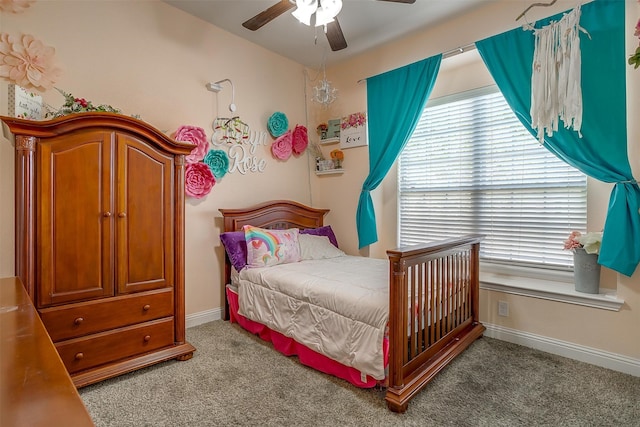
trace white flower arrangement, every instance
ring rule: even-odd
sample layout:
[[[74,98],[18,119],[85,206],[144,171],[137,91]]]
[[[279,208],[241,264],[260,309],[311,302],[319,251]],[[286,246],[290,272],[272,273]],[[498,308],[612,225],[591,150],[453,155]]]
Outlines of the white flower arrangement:
[[[569,237],[564,243],[564,249],[569,250],[574,250],[578,248],[583,248],[587,254],[599,254],[600,250],[603,233],[601,232],[588,232],[583,234],[578,231],[572,231]]]

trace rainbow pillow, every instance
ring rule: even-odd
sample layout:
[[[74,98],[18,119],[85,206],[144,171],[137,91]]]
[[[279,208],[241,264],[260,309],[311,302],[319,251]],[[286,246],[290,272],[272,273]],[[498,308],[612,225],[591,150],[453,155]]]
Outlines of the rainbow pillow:
[[[301,260],[298,238],[299,229],[295,228],[284,230],[274,230],[245,225],[243,228],[247,249],[247,267],[251,268],[262,267],[267,267],[280,264],[296,262]]]

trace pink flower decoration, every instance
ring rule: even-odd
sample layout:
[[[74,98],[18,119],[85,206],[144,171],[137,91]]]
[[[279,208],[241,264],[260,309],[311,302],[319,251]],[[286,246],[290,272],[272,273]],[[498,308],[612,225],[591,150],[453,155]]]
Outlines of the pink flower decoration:
[[[207,165],[203,163],[187,163],[185,170],[185,191],[187,195],[199,199],[207,195],[215,184],[215,178]]]
[[[283,135],[279,137],[272,143],[271,150],[274,157],[281,160],[287,160],[291,156],[292,152],[292,140],[293,138],[291,130],[287,130]]]
[[[196,146],[186,158],[188,163],[194,163],[202,161],[209,148],[207,138],[203,128],[189,125],[185,125],[178,128],[174,134],[173,138],[178,141],[190,143],[196,145]]]
[[[634,36],[639,37],[640,39],[640,19],[639,19],[637,24],[635,28]]]
[[[293,153],[297,155],[302,154],[307,147],[308,143],[308,139],[307,128],[301,125],[296,125],[296,126],[293,132],[293,140],[292,145]]]
[[[363,126],[366,122],[366,117],[364,113],[360,112],[358,113],[354,113],[346,117],[343,117],[341,123],[341,129],[347,129],[351,127],[356,127]]]
[[[33,88],[41,90],[51,89],[60,74],[60,69],[54,66],[55,49],[44,44],[30,35],[23,35],[18,39],[6,33],[0,33],[0,77],[4,77],[24,88]]]
[[[20,13],[24,11],[31,6],[31,4],[35,2],[35,0],[0,0],[0,11],[5,11],[11,13]]]
[[[569,236],[567,240],[564,241],[564,248],[565,250],[569,250],[577,248],[581,248],[582,246],[578,240],[577,240],[581,235],[582,234],[578,231],[572,231]]]

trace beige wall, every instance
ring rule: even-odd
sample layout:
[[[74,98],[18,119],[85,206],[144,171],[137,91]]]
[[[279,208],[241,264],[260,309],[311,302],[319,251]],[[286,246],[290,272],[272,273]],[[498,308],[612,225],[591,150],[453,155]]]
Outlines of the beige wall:
[[[292,124],[306,122],[303,67],[220,30],[160,2],[91,1],[58,1],[53,2],[37,1],[24,15],[0,14],[0,31],[12,34],[30,33],[57,49],[58,62],[65,70],[57,86],[87,99],[120,107],[126,114],[136,114],[167,133],[184,124],[198,125],[209,131],[209,124],[219,114],[225,116],[230,94],[227,88],[216,97],[204,89],[204,83],[230,77],[235,84],[238,113],[255,130],[265,130],[265,121],[273,111],[284,111]],[[306,157],[280,162],[273,160],[266,149],[262,153],[268,164],[265,173],[226,176],[203,201],[189,201],[186,208],[187,310],[188,315],[221,307],[223,252],[219,242],[220,222],[219,208],[239,207],[269,199],[286,198],[332,209],[327,219],[336,231],[343,250],[358,254],[354,217],[361,185],[368,172],[367,147],[345,149],[344,175],[316,177],[310,170]],[[640,272],[629,278],[609,272],[607,276],[626,303],[619,313],[483,290],[481,295],[482,321],[640,359]],[[495,2],[433,28],[327,69],[327,76],[339,90],[339,98],[327,112],[309,104],[309,135],[315,139],[314,129],[319,120],[366,110],[366,85],[357,81],[516,27],[514,19],[530,2],[506,0]],[[13,149],[7,141],[0,142],[0,277],[13,275]],[[490,77],[474,53],[445,60],[432,97],[490,84]],[[386,249],[396,245],[396,206],[395,173],[393,169],[383,184],[374,194],[380,241],[361,253],[384,258]],[[589,182],[589,226],[596,228],[603,224],[610,185]],[[629,119],[630,150],[636,177],[640,176],[640,124]],[[553,8],[534,8],[528,18],[535,20],[574,6],[574,1],[560,0]],[[635,1],[627,0],[628,44],[635,43],[632,29],[640,13]],[[640,71],[628,69],[628,93],[640,93]],[[628,96],[628,118],[639,117],[640,105],[637,96]],[[497,299],[510,301],[510,318],[497,318]],[[6,113],[6,82],[0,82],[0,113]],[[63,99],[52,90],[44,95],[49,105],[60,105]]]
[[[52,2],[39,1],[23,14],[0,14],[0,30],[13,35],[28,33],[56,48],[57,62],[64,72],[56,86],[79,97],[121,108],[125,114],[140,114],[141,118],[169,134],[182,124],[201,126],[211,135],[211,123],[216,116],[228,117],[231,91],[227,83],[217,96],[205,88],[206,82],[230,78],[235,85],[237,113],[253,130],[266,131],[266,121],[274,111],[287,113],[291,125],[305,123],[304,76],[302,66],[241,39],[159,1],[94,1],[86,2],[57,0]],[[256,155],[268,160],[264,173],[233,174],[225,176],[204,200],[187,199],[186,212],[186,312],[190,314],[221,307],[223,250],[219,242],[221,223],[218,209],[242,207],[267,200],[284,198],[310,203],[308,157],[292,158],[284,162],[274,160],[266,146]],[[14,275],[13,216],[13,148],[7,140],[0,140],[0,277]],[[0,81],[0,113],[7,113],[7,82]],[[57,107],[65,101],[55,90],[44,93],[46,102]]]
[[[603,277],[603,286],[617,289],[617,297],[626,300],[621,312],[616,312],[491,291],[481,291],[481,320],[485,323],[608,351],[638,359],[640,355],[640,270],[631,279],[607,270]],[[530,2],[498,1],[446,22],[435,28],[415,34],[327,70],[328,76],[340,91],[341,97],[325,115],[336,117],[366,109],[366,84],[357,84],[358,80],[396,68],[439,53],[448,51],[517,27],[515,19]],[[341,221],[347,222],[339,234],[349,252],[357,252],[357,235],[355,231],[355,211],[361,186],[368,172],[368,154],[366,148],[354,148],[345,151],[345,173],[343,177],[321,184],[319,203],[340,213]],[[476,51],[444,60],[431,98],[489,85],[494,83]],[[384,258],[386,249],[396,245],[397,207],[396,170],[392,169],[380,187],[373,194],[380,241],[361,253]],[[630,159],[636,178],[640,178],[640,126],[634,118],[640,116],[640,71],[627,67],[628,93],[637,95],[628,97],[628,127]],[[601,228],[605,219],[611,185],[589,179],[588,224],[590,229]],[[635,1],[627,0],[627,51],[632,53],[638,41],[633,36],[633,29],[640,14],[640,8]],[[533,8],[527,18],[532,21],[569,9],[576,4],[572,1],[559,1],[553,8]],[[497,317],[497,300],[508,301],[510,305],[510,317]]]

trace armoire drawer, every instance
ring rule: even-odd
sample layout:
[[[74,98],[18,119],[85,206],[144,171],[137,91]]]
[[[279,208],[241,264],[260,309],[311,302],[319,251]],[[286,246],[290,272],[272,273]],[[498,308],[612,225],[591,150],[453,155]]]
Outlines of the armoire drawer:
[[[59,341],[144,322],[173,315],[173,288],[164,289],[73,304],[57,307],[42,309],[39,312],[43,322],[54,343]]]
[[[173,317],[155,320],[140,325],[130,326],[111,331],[95,334],[80,338],[58,342],[55,345],[61,358],[69,373],[73,373],[136,355],[152,351],[172,345],[174,341],[174,326]]]

